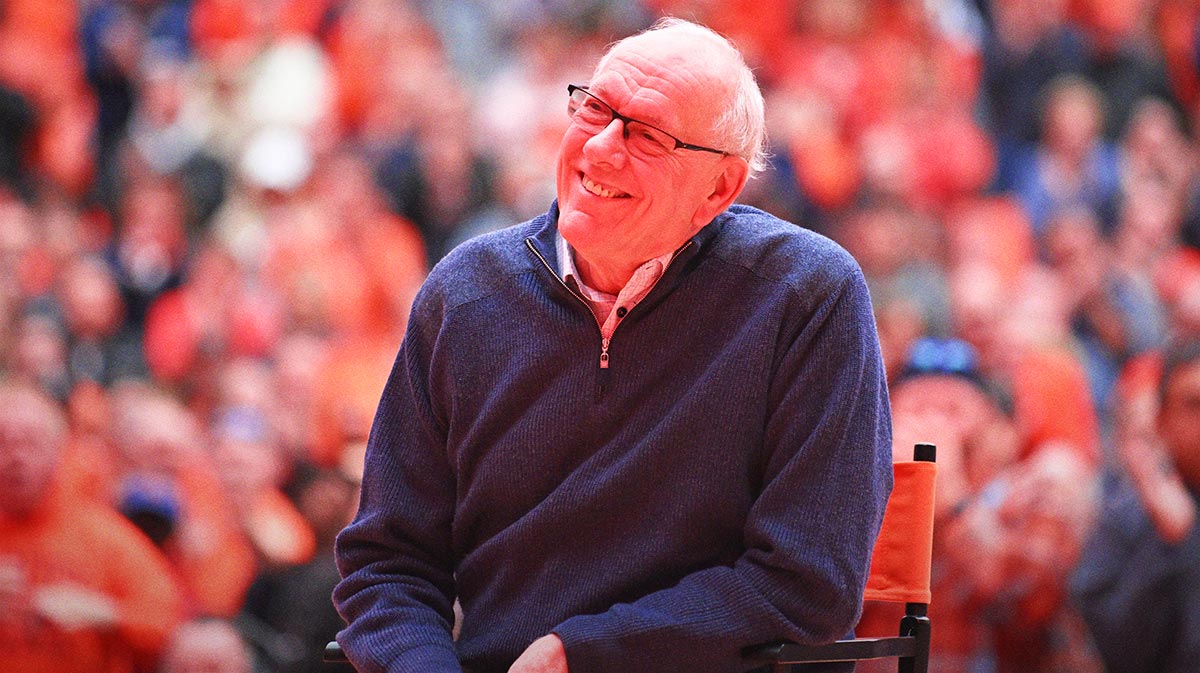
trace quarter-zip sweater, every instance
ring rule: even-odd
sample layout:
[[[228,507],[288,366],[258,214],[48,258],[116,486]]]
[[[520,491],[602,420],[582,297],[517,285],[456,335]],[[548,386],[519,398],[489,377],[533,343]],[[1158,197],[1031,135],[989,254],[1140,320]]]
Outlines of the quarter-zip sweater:
[[[359,671],[503,673],[532,640],[552,631],[563,640],[571,673],[734,672],[753,667],[740,656],[743,647],[771,640],[828,641],[847,633],[858,617],[871,551],[891,485],[891,429],[885,377],[866,284],[855,261],[832,241],[749,207],[735,205],[704,228],[681,250],[652,291],[624,317],[608,345],[609,367],[600,369],[601,334],[588,307],[559,277],[555,244],[557,209],[521,225],[474,239],[456,249],[434,268],[415,301],[406,335],[384,391],[368,444],[360,511],[337,541],[337,559],[344,578],[333,597],[349,625],[338,638]],[[456,596],[464,614],[457,642],[450,637]]]

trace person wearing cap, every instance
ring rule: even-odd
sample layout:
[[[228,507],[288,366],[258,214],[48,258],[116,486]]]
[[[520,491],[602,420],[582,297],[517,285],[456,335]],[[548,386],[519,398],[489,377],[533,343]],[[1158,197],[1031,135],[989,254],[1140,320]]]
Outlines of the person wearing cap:
[[[406,334],[377,411],[367,448],[360,512],[337,540],[336,555],[343,578],[333,597],[348,626],[337,638],[359,670],[424,673],[734,672],[753,668],[743,648],[773,640],[828,642],[849,633],[858,618],[871,553],[892,483],[891,433],[886,381],[868,292],[860,269],[848,253],[824,237],[735,202],[752,173],[763,166],[763,101],[752,73],[732,43],[702,26],[670,19],[615,44],[599,62],[589,83],[567,87],[569,121],[557,159],[557,199],[545,216],[462,244],[434,268],[416,300]],[[454,639],[456,598],[463,614]]]
[[[891,393],[897,461],[908,458],[916,441],[936,441],[938,448],[938,482],[936,491],[933,560],[933,602],[928,613],[938,632],[930,656],[930,671],[966,671],[992,665],[998,671],[1098,673],[1100,666],[1081,621],[1068,602],[1064,588],[1098,504],[1094,465],[1087,453],[1060,440],[1042,443],[1025,455],[1011,401],[1003,389],[981,373],[977,351],[961,339],[924,337],[915,342],[893,383]],[[890,635],[896,620],[869,614],[859,635]]]

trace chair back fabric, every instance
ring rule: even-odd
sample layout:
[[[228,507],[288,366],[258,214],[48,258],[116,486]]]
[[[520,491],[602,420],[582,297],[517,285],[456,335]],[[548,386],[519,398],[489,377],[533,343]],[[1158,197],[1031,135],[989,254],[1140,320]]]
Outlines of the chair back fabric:
[[[869,577],[864,596],[866,600],[928,604],[931,600],[930,586],[936,467],[936,462],[916,461],[906,461],[893,464],[895,485],[886,508],[881,530],[874,548]]]

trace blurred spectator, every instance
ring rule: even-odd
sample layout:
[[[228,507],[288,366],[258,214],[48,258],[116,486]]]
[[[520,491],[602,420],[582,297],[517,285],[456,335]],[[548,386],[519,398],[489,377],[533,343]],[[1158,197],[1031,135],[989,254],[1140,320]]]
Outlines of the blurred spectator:
[[[14,320],[12,346],[7,365],[12,378],[37,387],[53,395],[56,399],[65,400],[71,389],[72,384],[68,364],[68,351],[66,335],[59,322],[46,313],[30,311]]]
[[[99,259],[81,256],[73,260],[62,270],[57,294],[66,327],[70,336],[68,342],[68,360],[72,382],[88,380],[107,385],[127,376],[135,376],[145,371],[141,350],[141,333],[125,326],[125,306],[110,268]]]
[[[243,533],[257,553],[262,567],[277,567],[303,564],[312,559],[316,543],[312,529],[280,489],[287,467],[276,444],[275,433],[264,410],[250,405],[237,405],[219,409],[214,424],[214,458],[223,488]]]
[[[210,75],[201,64],[185,60],[178,54],[151,54],[146,55],[139,69],[140,95],[129,120],[127,139],[118,149],[117,160],[133,174],[176,177],[179,181],[184,199],[186,229],[193,238],[202,235],[226,195],[229,169],[224,164],[214,141],[218,119],[211,96],[205,86]]]
[[[1130,120],[1121,138],[1122,166],[1122,179],[1124,184],[1150,182],[1160,185],[1174,199],[1178,199],[1192,188],[1196,172],[1194,150],[1190,147],[1177,111],[1165,101],[1155,98],[1142,98],[1134,108]]]
[[[82,199],[91,186],[94,175],[92,156],[89,145],[95,120],[95,104],[88,94],[84,78],[84,68],[78,53],[77,29],[80,10],[77,3],[62,2],[48,3],[37,0],[7,0],[0,16],[0,85],[24,98],[33,114],[32,138],[22,158],[24,165],[21,173],[26,179],[21,196],[31,201],[36,200],[48,186],[75,199]]]
[[[275,423],[281,447],[290,465],[311,462],[310,454],[315,444],[315,408],[317,393],[317,378],[320,364],[327,356],[328,344],[313,333],[295,332],[281,338],[272,351],[273,373],[272,390],[288,390],[287,404],[277,404],[275,411]]]
[[[959,270],[984,269],[994,273],[997,282],[1004,287],[1015,287],[1032,267],[1035,261],[1036,245],[1028,218],[1015,198],[1007,196],[980,197],[964,200],[948,213],[944,221],[946,252],[944,262],[950,271]]]
[[[331,295],[325,299],[334,309],[330,326],[338,337],[359,338],[365,335],[380,335],[398,342],[406,327],[409,310],[427,270],[428,263],[422,235],[411,222],[388,211],[384,195],[373,181],[370,166],[360,157],[348,152],[335,152],[314,173],[310,196],[313,207],[323,224],[322,234],[331,237],[320,246],[320,257],[313,258],[312,252],[303,250],[304,241],[279,241],[275,247],[279,256],[292,258],[281,262],[288,275],[310,274],[319,269],[333,276],[353,276],[354,280],[344,279],[330,287]],[[356,282],[360,285],[351,291],[345,285]],[[276,259],[268,259],[268,265],[276,263]]]
[[[154,520],[165,521],[161,547],[182,585],[189,613],[231,616],[238,611],[245,591],[258,569],[253,549],[242,535],[237,520],[205,445],[202,430],[187,409],[167,395],[143,384],[127,383],[114,393],[110,440],[114,453],[110,475],[100,475],[104,496],[119,504],[129,517],[137,519],[143,514],[154,515]]]
[[[393,210],[415,224],[424,238],[427,255],[431,262],[439,260],[455,246],[478,231],[472,231],[472,220],[479,214],[480,206],[494,199],[494,166],[475,149],[467,95],[461,82],[440,68],[440,64],[432,67],[422,85],[442,91],[440,96],[425,99],[418,112],[412,135],[395,139],[396,143],[386,149],[379,166],[378,181],[390,199]]]
[[[284,333],[284,316],[281,301],[270,291],[254,283],[225,248],[210,242],[198,250],[182,284],[159,295],[149,306],[143,335],[146,361],[150,372],[155,380],[177,391],[199,412],[211,410],[219,368],[222,363],[240,357],[266,357]]]
[[[898,202],[867,206],[857,210],[830,232],[853,255],[863,269],[875,309],[885,364],[893,375],[899,372],[914,340],[923,335],[949,336],[951,327],[950,304],[946,277],[942,265],[940,231],[936,223]]]
[[[68,434],[61,407],[28,385],[5,382],[0,383],[0,471],[5,481],[0,493],[0,640],[5,656],[5,670],[21,672],[64,670],[81,673],[131,673],[152,667],[178,617],[179,595],[165,560],[143,535],[116,512],[74,492],[60,477],[61,456]]]
[[[1046,442],[1064,442],[1089,459],[1095,459],[1101,451],[1097,416],[1086,375],[1070,337],[1065,292],[1057,278],[1038,267],[1027,264],[1009,279],[999,267],[983,264],[953,264],[948,276],[955,335],[970,343],[978,352],[980,371],[1003,390],[1012,403],[1022,456],[1030,455]]]
[[[1114,264],[1114,251],[1100,231],[1100,224],[1088,210],[1063,211],[1050,220],[1043,238],[1045,253],[1051,268],[1058,276],[1065,291],[1073,336],[1082,349],[1082,356],[1091,384],[1092,396],[1098,409],[1110,409],[1110,395],[1121,370],[1128,359],[1142,352],[1160,346],[1166,335],[1165,316],[1148,276],[1125,273],[1123,268]]]
[[[1079,0],[1072,5],[1075,21],[1084,29],[1089,50],[1087,69],[1084,74],[1097,86],[1104,99],[1105,136],[1111,139],[1119,137],[1123,133],[1138,102],[1147,97],[1175,100],[1160,47],[1154,43],[1153,20],[1157,0]]]
[[[144,59],[187,56],[191,48],[187,27],[189,7],[185,0],[99,0],[85,5],[80,18],[80,39],[88,81],[94,92],[98,107],[96,120],[95,155],[98,169],[97,190],[100,201],[112,212],[116,212],[121,186],[119,150],[139,100],[140,71]]]
[[[247,643],[230,622],[214,618],[199,618],[180,625],[173,634],[165,652],[161,665],[156,669],[157,673],[253,673],[254,661]]]
[[[553,161],[568,121],[561,103],[565,83],[586,82],[591,75],[586,65],[598,59],[604,45],[603,38],[597,35],[571,31],[561,26],[546,24],[516,31],[510,60],[502,64],[488,80],[475,88],[471,100],[473,106],[472,123],[477,130],[475,140],[481,153],[496,163],[495,202],[491,212],[480,213],[503,226],[539,214],[555,195]]]
[[[272,636],[264,641],[275,646],[264,648],[283,670],[293,673],[318,673],[322,670],[319,653],[344,625],[328,597],[340,578],[333,558],[333,542],[336,535],[351,520],[356,506],[359,474],[344,474],[341,470],[308,468],[295,475],[289,489],[300,511],[316,535],[316,552],[308,562],[287,567],[272,568],[261,574],[248,591],[242,618],[255,624],[257,629]]]
[[[189,259],[189,247],[184,226],[185,211],[178,185],[169,179],[147,180],[131,183],[122,195],[116,236],[106,254],[126,303],[126,323],[139,332],[143,331],[149,305],[161,294],[179,285]]]
[[[1105,510],[1087,545],[1071,586],[1109,671],[1116,673],[1181,673],[1194,670],[1200,655],[1200,531],[1195,512],[1200,502],[1200,342],[1191,339],[1167,350],[1162,359],[1155,419],[1143,433],[1127,433],[1126,438],[1138,444],[1126,450],[1128,477],[1119,479],[1106,497]],[[1178,491],[1182,495],[1172,503],[1171,497]],[[1180,479],[1185,490],[1179,489],[1176,481]]]
[[[939,473],[935,525],[932,620],[937,624],[930,671],[994,670],[1000,672],[1100,671],[1081,623],[1065,601],[1064,585],[1092,519],[1097,498],[1092,487],[1095,465],[1074,447],[1052,442],[1043,444],[1032,454],[1022,455],[1019,437],[1002,393],[980,375],[974,350],[962,340],[919,340],[892,391],[896,459],[905,459],[916,441],[933,441],[938,447]]]
[[[1095,85],[1078,76],[1064,76],[1052,81],[1044,91],[1039,141],[1032,151],[1023,155],[1014,166],[1013,188],[1027,211],[1035,234],[1040,238],[1049,219],[1060,210],[1068,208],[1087,208],[1099,217],[1107,233],[1115,224],[1115,211],[1119,185],[1119,163],[1116,148],[1103,137],[1104,111],[1101,94]]]
[[[397,342],[376,338],[357,340],[338,344],[320,364],[317,373],[313,414],[314,441],[309,459],[316,464],[329,467],[339,464],[345,454],[364,446],[389,372],[394,360]]]
[[[988,125],[997,142],[998,162],[996,185],[1003,190],[1011,189],[1015,183],[1016,163],[1028,145],[1038,140],[1040,127],[1037,112],[1041,106],[1041,98],[1050,83],[1064,75],[1082,72],[1086,64],[1087,52],[1082,31],[1068,20],[1068,0],[1000,0],[989,3],[992,24],[984,43],[981,97]]]

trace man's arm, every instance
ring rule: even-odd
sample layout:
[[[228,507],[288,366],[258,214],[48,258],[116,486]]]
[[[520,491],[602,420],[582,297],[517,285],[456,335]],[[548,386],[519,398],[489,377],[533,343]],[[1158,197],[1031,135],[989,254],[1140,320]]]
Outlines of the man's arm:
[[[891,486],[890,418],[884,373],[865,282],[856,268],[804,321],[781,339],[771,384],[771,411],[766,421],[767,465],[763,484],[744,527],[745,552],[734,564],[697,570],[672,587],[597,614],[571,617],[552,629],[564,645],[571,673],[597,673],[620,670],[726,672],[747,667],[739,654],[744,647],[779,638],[810,642],[830,641],[847,633],[857,620],[872,548]]]
[[[349,626],[337,636],[348,657],[361,672],[447,673],[460,671],[452,639],[454,584],[450,536],[456,487],[446,456],[444,430],[435,415],[428,383],[428,370],[438,319],[426,314],[419,299],[405,340],[385,388],[368,443],[360,509],[355,521],[339,535],[336,547],[337,563],[344,580],[334,590],[334,601]]]

